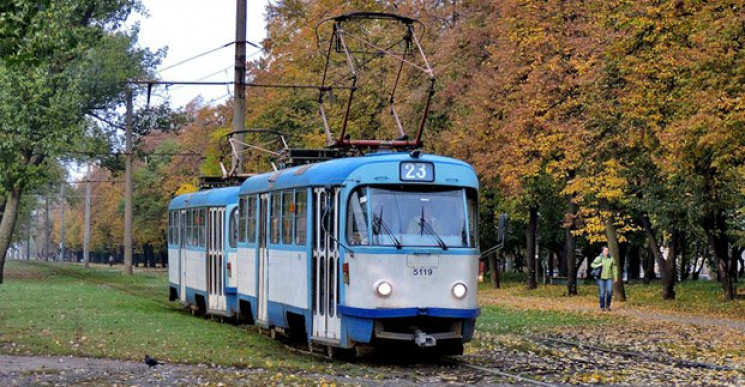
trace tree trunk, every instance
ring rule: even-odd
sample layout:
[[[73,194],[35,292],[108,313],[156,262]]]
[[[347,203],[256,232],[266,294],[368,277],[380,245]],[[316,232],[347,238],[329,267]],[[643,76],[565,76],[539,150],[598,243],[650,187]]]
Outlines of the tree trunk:
[[[565,242],[559,251],[556,252],[556,256],[558,257],[558,277],[568,277],[568,266],[566,252],[566,235],[565,237]]]
[[[1,223],[4,212],[6,202],[7,198],[6,196],[2,196],[1,198],[0,196],[0,221]]]
[[[23,188],[20,184],[17,186],[12,188],[5,199],[5,206],[0,224],[0,284],[4,283],[4,272],[5,258],[11,242],[12,237],[18,214],[18,209]]]
[[[739,260],[741,256],[741,251],[739,247],[733,244],[731,247],[731,257],[729,261],[730,263],[730,276],[734,281],[732,282],[738,282],[738,270],[737,265]]]
[[[664,266],[661,266],[662,277],[661,286],[662,286],[661,293],[663,299],[668,300],[675,299],[676,294],[675,290],[676,276],[677,278],[676,271],[677,266],[676,263],[677,257],[680,250],[680,239],[681,239],[679,230],[674,229],[671,233],[671,239],[667,258]]]
[[[626,300],[625,288],[623,282],[623,273],[621,263],[621,255],[617,232],[615,226],[615,217],[611,214],[605,221],[605,228],[608,245],[616,267],[618,279],[614,280],[613,286],[614,298],[620,302],[625,302]]]
[[[573,195],[567,195],[568,203],[566,216],[568,217],[568,225],[565,219],[565,238],[564,253],[568,278],[567,285],[567,294],[570,296],[578,295],[577,288],[577,273],[576,250],[576,239],[572,231],[575,230],[575,218],[578,207],[574,200]]]
[[[723,290],[725,299],[729,301],[734,300],[734,285],[732,277],[730,275],[730,260],[728,254],[728,242],[726,234],[726,219],[720,211],[708,214],[704,220],[704,227],[711,250],[714,254],[717,263],[718,273]]]
[[[536,242],[537,236],[538,214],[538,207],[531,207],[529,210],[529,222],[526,234],[527,250],[526,255],[528,271],[528,277],[526,285],[527,289],[537,289],[536,272]]]
[[[685,282],[689,278],[691,270],[690,255],[688,254],[688,250],[686,234],[683,230],[680,233],[679,249],[680,263],[680,280]]]
[[[646,250],[646,258],[644,262],[644,273],[645,277],[644,284],[649,285],[652,280],[656,279],[655,266],[655,254],[652,246],[648,246]]]
[[[491,252],[488,257],[488,262],[490,277],[490,282],[493,288],[497,289],[500,287],[499,278],[499,273],[498,264],[495,252]]]
[[[655,261],[656,261],[660,269],[662,284],[661,294],[663,299],[667,300],[675,298],[674,285],[674,276],[670,278],[668,265],[675,265],[675,259],[674,255],[675,251],[672,251],[667,260],[664,259],[661,253],[660,248],[657,242],[654,230],[647,214],[642,214],[641,219],[642,225]],[[674,274],[674,268],[672,270]]]
[[[640,247],[634,244],[630,244],[628,251],[628,279],[638,279],[640,276]]]

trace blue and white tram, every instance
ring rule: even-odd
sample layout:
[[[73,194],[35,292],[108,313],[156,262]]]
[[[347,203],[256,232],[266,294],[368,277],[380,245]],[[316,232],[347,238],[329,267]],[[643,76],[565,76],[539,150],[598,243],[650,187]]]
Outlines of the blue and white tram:
[[[333,351],[392,342],[410,342],[422,347],[435,347],[450,353],[462,352],[463,344],[472,338],[479,310],[476,296],[479,251],[477,229],[478,180],[474,169],[464,162],[440,156],[401,152],[372,154],[362,157],[339,159],[285,169],[249,178],[241,185],[239,193],[238,259],[235,264],[238,310],[265,328],[283,330]]]
[[[237,263],[237,233],[238,187],[230,187],[202,191],[176,196],[169,205],[168,247],[170,300],[178,300],[198,312],[226,316],[236,316],[238,311],[236,289],[237,280],[232,269]]]

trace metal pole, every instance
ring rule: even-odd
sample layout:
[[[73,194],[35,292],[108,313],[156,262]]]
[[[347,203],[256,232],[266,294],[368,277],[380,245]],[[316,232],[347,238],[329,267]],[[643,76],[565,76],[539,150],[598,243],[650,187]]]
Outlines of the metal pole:
[[[241,131],[245,130],[246,98],[245,78],[246,76],[246,32],[247,0],[236,0],[236,28],[234,90],[234,104],[233,131],[238,132],[237,137],[238,143],[235,144],[235,153],[233,156],[231,169],[242,175],[244,171],[244,144],[246,134]]]
[[[91,196],[90,165],[88,169],[86,185],[85,206],[84,219],[84,241],[83,262],[85,268],[89,268],[89,264],[90,252],[89,248],[90,238],[90,218]]]
[[[133,178],[132,171],[133,167],[132,162],[133,151],[132,134],[133,91],[129,88],[127,92],[126,113],[126,148],[125,153],[126,157],[125,176],[125,217],[124,221],[125,225],[124,240],[124,274],[133,275],[132,264],[132,226],[133,220],[132,216],[133,198]]]
[[[60,191],[60,197],[61,195],[60,202],[60,260],[63,261],[65,260],[65,199],[65,186],[66,184],[64,179],[61,184]]]

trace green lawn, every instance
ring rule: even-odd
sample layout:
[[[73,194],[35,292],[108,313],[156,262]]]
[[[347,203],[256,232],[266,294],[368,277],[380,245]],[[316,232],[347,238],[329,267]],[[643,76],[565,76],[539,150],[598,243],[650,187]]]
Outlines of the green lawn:
[[[695,281],[691,280],[675,284],[676,298],[673,300],[662,300],[659,279],[645,286],[640,280],[635,280],[625,285],[627,300],[627,306],[639,309],[647,309],[665,313],[682,313],[713,317],[734,318],[745,318],[745,297],[741,294],[735,301],[724,301],[721,285],[717,281],[699,280]],[[510,273],[502,280],[500,289],[494,290],[487,280],[478,287],[483,291],[496,292],[494,297],[514,297],[518,298],[537,297],[559,303],[564,303],[568,302],[566,285],[539,285],[537,289],[529,290],[525,289],[525,275]],[[593,283],[578,279],[578,297],[571,297],[596,302],[597,292],[597,286]]]
[[[140,360],[147,354],[169,362],[186,363],[206,363],[267,368],[284,367],[314,368],[320,360],[287,350],[278,342],[258,333],[251,327],[249,331],[232,325],[193,316],[174,303],[167,301],[167,272],[141,272],[131,276],[124,276],[116,269],[85,269],[78,265],[9,261],[6,266],[6,281],[0,288],[0,352],[7,354],[37,354],[85,356]]]

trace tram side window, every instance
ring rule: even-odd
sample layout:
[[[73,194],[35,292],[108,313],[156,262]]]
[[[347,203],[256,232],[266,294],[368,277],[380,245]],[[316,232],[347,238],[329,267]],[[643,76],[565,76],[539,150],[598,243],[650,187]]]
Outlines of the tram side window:
[[[280,228],[281,196],[279,192],[271,194],[270,222],[270,242],[275,244],[279,243],[280,237]]]
[[[191,247],[195,247],[199,246],[199,241],[197,238],[197,210],[192,210],[191,213]]]
[[[175,245],[179,244],[179,212],[175,211],[171,211],[169,218],[169,242],[171,245]]]
[[[293,191],[284,191],[282,194],[282,244],[292,244],[293,228],[293,220],[295,205],[293,202]]]
[[[169,212],[168,215],[168,244],[170,245],[174,244],[173,237],[173,212]]]
[[[256,202],[256,197],[252,194],[247,201],[247,222],[248,242],[252,243],[256,241],[256,215],[257,211]]]
[[[191,230],[191,243],[192,247],[198,247],[199,245],[199,212],[198,210],[194,210],[192,214],[193,220],[192,219]]]
[[[206,225],[205,218],[205,210],[199,208],[197,218],[197,231],[198,247],[205,247],[205,223]]]
[[[299,245],[303,245],[306,243],[307,227],[307,207],[306,192],[304,189],[296,191],[295,196],[295,244]]]
[[[367,202],[367,198],[366,189],[360,189],[353,192],[349,200],[347,210],[347,240],[350,245],[369,245],[368,237]]]
[[[246,222],[247,206],[247,197],[241,197],[239,201],[238,214],[238,220],[237,218],[238,226],[238,242],[246,242],[247,231],[246,226],[247,226]]]
[[[193,210],[187,210],[186,215],[187,213],[187,219],[185,229],[186,227],[186,241],[188,246],[193,246]]]
[[[234,248],[238,245],[236,244],[238,235],[238,224],[240,224],[239,217],[239,208],[234,208],[231,212],[229,219],[229,231],[228,229],[229,235],[228,234],[229,242],[229,247]]]
[[[468,245],[471,247],[478,247],[479,242],[478,225],[478,202],[477,191],[472,189],[466,189],[467,206],[469,223],[469,240]]]

